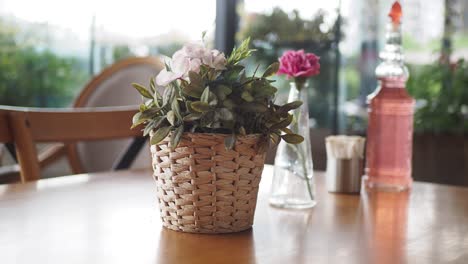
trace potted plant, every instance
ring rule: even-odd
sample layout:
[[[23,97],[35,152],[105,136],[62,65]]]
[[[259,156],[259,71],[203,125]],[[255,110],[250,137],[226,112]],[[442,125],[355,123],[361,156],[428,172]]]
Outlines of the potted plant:
[[[293,118],[289,111],[300,106],[301,102],[293,102],[283,105],[274,104],[274,97],[277,90],[268,78],[277,72],[279,65],[273,62],[261,76],[257,71],[251,76],[247,76],[240,62],[251,55],[253,50],[249,49],[249,39],[247,39],[226,58],[222,52],[206,48],[203,44],[190,44],[175,52],[172,59],[151,83],[148,89],[139,84],[132,84],[146,100],[141,104],[139,112],[133,118],[133,127],[144,124],[144,135],[150,135],[154,174],[157,185],[157,192],[163,225],[168,228],[179,231],[199,233],[221,233],[236,232],[252,227],[259,183],[264,164],[265,152],[270,144],[276,144],[282,139],[289,143],[297,144],[303,141],[303,137],[292,132],[286,127],[292,122]],[[162,95],[156,90],[156,84],[165,87]]]

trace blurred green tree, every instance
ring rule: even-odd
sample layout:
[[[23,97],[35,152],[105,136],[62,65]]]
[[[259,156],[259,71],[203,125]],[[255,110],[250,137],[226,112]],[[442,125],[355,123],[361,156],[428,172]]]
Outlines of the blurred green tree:
[[[0,104],[20,106],[57,107],[69,105],[76,91],[83,86],[88,78],[84,62],[72,57],[61,57],[48,50],[40,51],[35,46],[33,41],[26,41],[18,39],[20,28],[13,24],[0,20]]]
[[[468,134],[468,63],[463,60],[459,60],[458,62],[448,66],[438,61],[430,65],[418,66],[414,66],[410,67],[411,77],[408,81],[407,88],[411,95],[417,99],[417,110],[415,114],[415,131],[438,134]],[[444,87],[444,80],[451,79],[450,87]]]
[[[131,50],[129,46],[127,45],[116,45],[118,46],[113,47],[112,53],[113,61],[116,62],[122,59],[128,58],[130,57],[134,57],[135,55]]]

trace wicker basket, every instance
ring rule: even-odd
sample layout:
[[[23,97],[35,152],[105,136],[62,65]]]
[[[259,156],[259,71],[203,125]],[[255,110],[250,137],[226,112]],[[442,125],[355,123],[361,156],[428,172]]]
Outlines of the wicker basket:
[[[234,150],[225,150],[224,140],[227,135],[221,134],[195,133],[184,133],[179,145],[173,152],[170,148],[169,137],[158,144],[151,146],[154,174],[154,178],[157,183],[157,193],[163,225],[167,228],[178,231],[197,233],[227,233],[245,230],[252,227],[257,198],[257,194],[265,159],[265,153],[257,151],[259,135],[238,136]]]

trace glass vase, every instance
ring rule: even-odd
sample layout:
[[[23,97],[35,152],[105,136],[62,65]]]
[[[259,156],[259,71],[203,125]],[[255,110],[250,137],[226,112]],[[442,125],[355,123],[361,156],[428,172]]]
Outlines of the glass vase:
[[[298,89],[296,83],[291,83],[288,102],[301,101],[304,103],[298,108],[290,111],[294,118],[292,122],[288,128],[294,133],[302,135],[305,140],[301,143],[296,145],[287,143],[283,140],[279,143],[275,159],[275,165],[270,197],[269,201],[272,206],[283,208],[301,209],[313,207],[316,203],[315,196],[315,188],[313,174],[313,168],[311,146],[309,132],[308,89],[307,85],[303,85]]]

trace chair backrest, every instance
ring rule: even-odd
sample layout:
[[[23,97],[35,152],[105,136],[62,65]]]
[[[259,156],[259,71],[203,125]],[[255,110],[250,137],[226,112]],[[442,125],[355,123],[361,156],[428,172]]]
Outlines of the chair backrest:
[[[113,106],[136,105],[141,104],[141,97],[131,86],[131,82],[137,82],[148,86],[150,79],[158,74],[164,67],[164,63],[158,57],[146,57],[144,58],[133,58],[125,59],[114,64],[106,69],[87,84],[75,101],[72,107],[94,107]],[[115,140],[91,142],[83,142],[68,146],[69,159],[73,159],[75,155],[79,160],[74,163],[81,163],[75,167],[81,166],[83,171],[90,172],[108,170],[112,168],[116,159],[118,159],[118,154],[116,150],[127,147],[131,144],[131,140],[127,139],[123,140]],[[150,163],[149,147],[145,146],[146,151],[141,151],[134,162],[132,167],[150,167]]]
[[[45,142],[65,142],[74,143],[78,141],[86,141],[135,137],[142,136],[140,129],[130,129],[132,116],[138,111],[134,105],[130,107],[113,107],[70,109],[49,109],[10,107],[4,107],[8,112],[8,121],[16,145],[17,157],[21,167],[21,178],[22,182],[40,179],[40,167],[36,147],[36,143]]]
[[[155,77],[165,66],[161,59],[157,57],[136,57],[129,58],[119,61],[105,69],[91,80],[79,94],[73,103],[73,107],[94,107],[113,106],[134,105],[141,103],[141,97],[134,90],[131,86],[131,83],[136,82],[147,85],[152,77]]]

